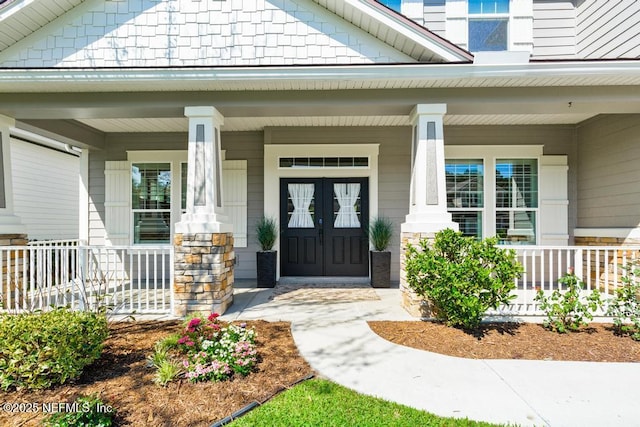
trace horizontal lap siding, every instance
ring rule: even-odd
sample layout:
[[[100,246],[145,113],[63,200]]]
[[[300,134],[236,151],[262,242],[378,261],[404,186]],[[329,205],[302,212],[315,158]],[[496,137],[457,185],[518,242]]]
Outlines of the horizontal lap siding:
[[[533,30],[534,46],[532,54],[534,58],[539,59],[571,58],[575,57],[576,51],[576,15],[574,5],[572,1],[551,0],[535,0],[533,4]]]
[[[577,23],[578,27],[577,38],[578,56],[582,58],[635,58],[640,57],[640,22],[638,18],[640,11],[640,3],[636,0],[613,0],[609,1],[593,0],[586,0],[579,3],[577,11]]]
[[[609,115],[591,120],[578,128],[579,166],[578,172],[579,176],[579,204],[578,227],[637,227],[640,222],[640,167],[640,115]]]
[[[445,37],[446,31],[446,21],[445,0],[424,0],[424,26],[440,36]]]
[[[41,240],[48,239],[77,239],[79,232],[78,216],[79,194],[79,157],[19,140],[11,139],[11,146],[15,212],[26,226],[29,238]]]
[[[221,135],[222,149],[226,150],[226,160],[247,160],[247,247],[234,249],[236,255],[235,278],[256,278],[256,253],[259,249],[255,229],[255,225],[263,213],[263,132],[237,132],[229,133],[223,132]]]

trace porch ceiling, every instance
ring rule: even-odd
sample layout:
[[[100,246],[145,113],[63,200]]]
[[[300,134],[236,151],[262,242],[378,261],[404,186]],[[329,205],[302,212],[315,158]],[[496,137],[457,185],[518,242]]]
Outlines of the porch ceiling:
[[[402,115],[374,116],[323,116],[285,117],[227,117],[221,131],[255,131],[270,127],[295,126],[360,126],[368,127],[377,126],[410,126],[409,117]],[[509,115],[446,115],[444,121],[445,125],[531,125],[554,124],[575,124],[590,118],[594,114],[531,114]],[[83,119],[77,120],[84,124],[106,133],[167,132],[188,132],[188,118],[148,118],[146,119]]]

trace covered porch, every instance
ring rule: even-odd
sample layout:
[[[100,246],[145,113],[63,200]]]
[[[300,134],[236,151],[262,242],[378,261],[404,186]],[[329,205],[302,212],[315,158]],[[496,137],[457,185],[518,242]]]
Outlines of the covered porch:
[[[2,129],[6,203],[0,220],[5,234],[25,234],[11,210],[10,151],[5,148],[15,129],[82,148],[79,239],[80,247],[105,247],[123,251],[120,260],[150,245],[162,246],[163,270],[170,270],[171,295],[182,292],[208,293],[210,299],[191,308],[224,310],[232,301],[234,278],[255,278],[255,253],[258,249],[253,226],[262,215],[274,216],[283,225],[281,180],[366,178],[368,209],[359,225],[364,228],[370,219],[381,215],[391,218],[396,231],[392,244],[392,281],[401,282],[402,246],[412,239],[431,236],[437,230],[464,224],[463,232],[480,237],[505,234],[501,242],[517,249],[529,264],[520,289],[550,288],[567,268],[596,262],[616,268],[618,255],[582,251],[576,244],[636,244],[640,208],[621,196],[638,181],[632,172],[608,177],[609,168],[626,167],[621,155],[633,160],[640,155],[633,145],[640,134],[636,119],[640,110],[636,70],[624,63],[593,64],[589,72],[576,81],[577,65],[536,63],[505,66],[459,64],[293,67],[130,70],[64,70],[70,80],[60,79],[62,71],[34,71],[28,84],[12,71],[3,69]],[[195,240],[211,242],[208,247],[222,247],[201,270],[202,281],[193,289],[192,273],[178,278],[186,259],[203,263],[201,255],[193,252],[176,255],[177,247],[197,247]],[[146,183],[160,188],[163,179],[171,179],[164,192],[136,194],[135,180],[139,173],[156,177]],[[620,197],[608,200],[603,187],[620,188]],[[609,268],[584,268],[583,276],[605,273]],[[502,165],[528,172],[499,175]],[[210,277],[216,268],[228,275],[223,278]],[[332,161],[352,159],[345,168]],[[10,274],[25,275],[31,267]],[[322,158],[322,166],[310,162]]]

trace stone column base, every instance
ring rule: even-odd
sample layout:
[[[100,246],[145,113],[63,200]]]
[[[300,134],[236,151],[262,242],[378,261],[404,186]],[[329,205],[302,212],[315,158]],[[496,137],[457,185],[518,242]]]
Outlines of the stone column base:
[[[198,233],[188,234],[175,234],[174,239],[175,256],[174,261],[174,315],[182,317],[190,313],[199,312],[203,314],[214,312],[223,314],[233,302],[234,262],[233,233]]]
[[[401,232],[400,259],[400,287],[402,299],[402,307],[410,314],[415,317],[422,318],[433,318],[431,309],[428,301],[415,293],[409,286],[406,279],[405,261],[406,255],[406,250],[409,244],[417,248],[421,239],[428,239],[433,240],[435,237],[435,232]]]

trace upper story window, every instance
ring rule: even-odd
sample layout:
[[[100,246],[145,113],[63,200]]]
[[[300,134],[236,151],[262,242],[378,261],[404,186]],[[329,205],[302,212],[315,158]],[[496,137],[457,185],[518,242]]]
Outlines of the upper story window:
[[[468,0],[468,20],[469,50],[473,52],[484,51],[501,51],[508,50],[509,0]]]
[[[379,2],[392,9],[398,12],[401,12],[401,5],[402,1],[400,0],[379,0]]]

